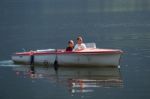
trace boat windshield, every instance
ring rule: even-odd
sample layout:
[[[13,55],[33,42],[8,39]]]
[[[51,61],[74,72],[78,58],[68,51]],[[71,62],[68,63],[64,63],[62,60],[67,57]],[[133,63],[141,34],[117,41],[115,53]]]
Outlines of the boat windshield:
[[[96,43],[85,43],[87,49],[88,48],[96,48]]]
[[[40,50],[35,50],[38,52],[42,52],[51,51],[55,51],[55,49],[42,49]]]

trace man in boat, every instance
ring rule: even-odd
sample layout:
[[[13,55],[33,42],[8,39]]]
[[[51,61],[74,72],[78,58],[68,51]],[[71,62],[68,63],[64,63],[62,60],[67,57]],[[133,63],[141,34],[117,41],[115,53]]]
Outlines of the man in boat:
[[[68,48],[67,46],[66,51],[72,51],[74,47],[74,41],[72,40],[71,39],[68,43]]]
[[[86,47],[86,46],[83,42],[83,40],[81,36],[80,35],[77,39],[77,43],[74,48],[73,51],[80,51],[85,49]]]

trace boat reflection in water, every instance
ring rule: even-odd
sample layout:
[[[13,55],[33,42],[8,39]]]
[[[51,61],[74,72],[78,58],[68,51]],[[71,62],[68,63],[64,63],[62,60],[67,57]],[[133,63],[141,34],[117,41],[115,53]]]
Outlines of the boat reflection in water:
[[[104,88],[119,87],[123,87],[123,83],[122,79],[120,75],[120,71],[118,67],[85,67],[63,67],[59,66],[59,68],[57,72],[55,71],[53,67],[43,68],[44,67],[30,66],[18,66],[20,67],[15,67],[14,70],[15,70],[17,75],[21,75],[30,77],[35,79],[44,78],[48,79],[52,82],[58,83],[62,85],[65,85],[72,94],[78,93],[82,93],[93,92],[95,88],[104,87]],[[22,72],[24,73],[21,73]]]

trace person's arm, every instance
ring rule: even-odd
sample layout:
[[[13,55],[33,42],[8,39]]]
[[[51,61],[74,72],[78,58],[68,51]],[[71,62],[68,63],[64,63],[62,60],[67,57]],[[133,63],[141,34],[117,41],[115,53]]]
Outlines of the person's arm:
[[[82,49],[85,49],[86,47],[86,46],[83,42],[82,44]]]
[[[76,44],[73,50],[74,51],[76,51],[78,49],[78,45]]]

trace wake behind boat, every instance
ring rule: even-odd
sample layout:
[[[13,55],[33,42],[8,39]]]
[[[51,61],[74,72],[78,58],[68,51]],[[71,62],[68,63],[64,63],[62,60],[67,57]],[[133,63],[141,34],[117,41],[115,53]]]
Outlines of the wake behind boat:
[[[65,51],[65,49],[50,49],[40,50],[24,52],[18,52],[13,54],[12,57],[13,62],[16,63],[31,64],[31,63],[43,65],[51,65],[55,64],[56,60],[58,65],[69,66],[118,66],[120,63],[120,57],[123,52],[121,50],[117,49],[102,49],[96,48],[96,45],[92,46],[94,47],[89,46],[85,49],[80,51]]]

